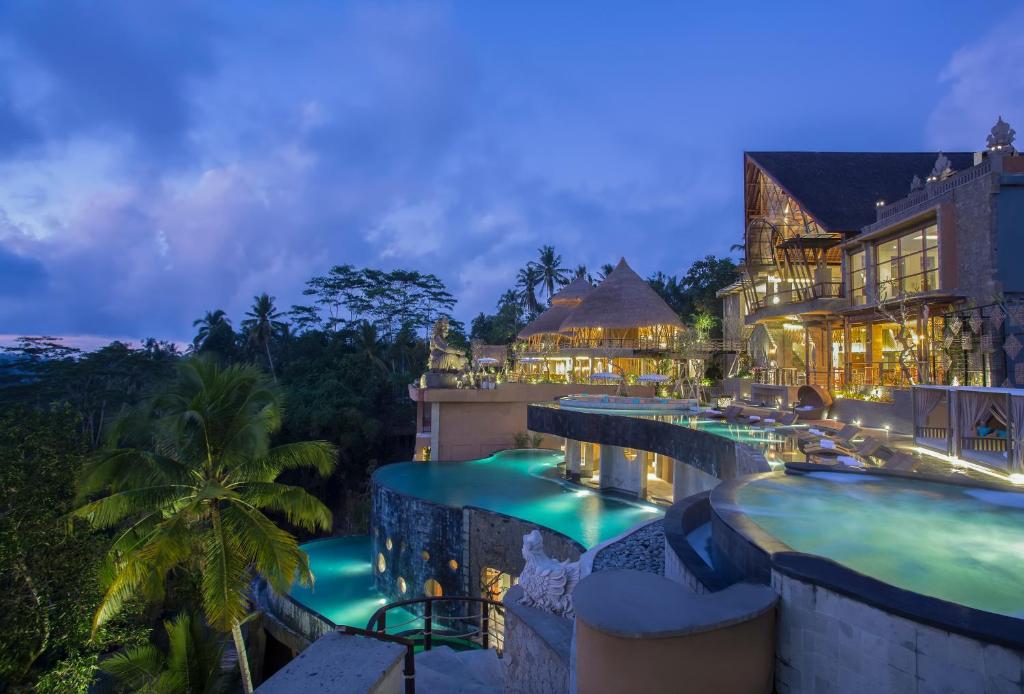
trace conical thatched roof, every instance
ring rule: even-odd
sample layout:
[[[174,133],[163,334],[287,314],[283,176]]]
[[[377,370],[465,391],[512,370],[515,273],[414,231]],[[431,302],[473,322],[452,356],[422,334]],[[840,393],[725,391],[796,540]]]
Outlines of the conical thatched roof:
[[[585,277],[577,277],[570,282],[551,297],[551,304],[566,303],[570,303],[577,304],[595,289]]]
[[[677,315],[654,290],[621,259],[615,269],[567,315],[559,328],[563,332],[578,328],[633,328],[656,325],[669,325],[682,328],[683,324]]]
[[[534,335],[548,333],[558,333],[561,325],[565,319],[577,306],[576,302],[555,303],[525,327],[518,334],[518,338],[525,339]]]
[[[584,277],[578,277],[551,297],[551,307],[542,313],[519,332],[518,337],[524,339],[534,335],[548,333],[558,333],[562,322],[576,306],[580,304],[581,300],[593,291],[594,287]]]

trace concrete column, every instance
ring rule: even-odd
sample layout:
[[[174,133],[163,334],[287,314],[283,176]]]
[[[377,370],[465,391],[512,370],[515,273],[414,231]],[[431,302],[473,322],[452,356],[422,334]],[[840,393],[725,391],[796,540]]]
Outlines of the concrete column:
[[[441,453],[439,444],[440,438],[440,403],[435,402],[430,403],[431,411],[431,428],[430,432],[431,460],[441,460]]]
[[[581,446],[580,442],[567,438],[564,439],[565,445],[565,454],[566,470],[571,477],[579,476],[581,465]]]
[[[646,495],[646,468],[639,450],[633,460],[626,459],[623,447],[605,445],[601,445],[600,489],[612,489],[635,495],[641,498]]]
[[[679,460],[674,460],[673,501],[679,501],[694,494],[712,489],[720,483],[719,479]]]
[[[593,477],[594,467],[596,454],[594,445],[589,443],[580,443],[580,477],[588,479]]]

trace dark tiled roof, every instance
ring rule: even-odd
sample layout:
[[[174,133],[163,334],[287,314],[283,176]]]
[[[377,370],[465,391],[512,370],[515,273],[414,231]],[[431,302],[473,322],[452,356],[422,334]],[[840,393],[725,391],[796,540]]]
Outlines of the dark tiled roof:
[[[909,194],[912,179],[916,175],[923,181],[933,168],[939,152],[864,153],[860,152],[746,152],[747,156],[798,201],[802,208],[822,224],[826,231],[854,232],[876,220],[875,203],[879,200],[894,202]],[[945,152],[954,170],[959,171],[973,166],[973,152]]]

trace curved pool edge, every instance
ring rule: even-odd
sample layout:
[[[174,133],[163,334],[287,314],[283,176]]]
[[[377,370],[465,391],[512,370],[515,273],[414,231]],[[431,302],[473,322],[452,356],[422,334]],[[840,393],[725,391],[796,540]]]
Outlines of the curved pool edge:
[[[785,476],[786,472],[773,472],[725,482],[712,490],[709,496],[713,546],[733,563],[723,569],[735,571],[734,580],[755,580],[760,583],[773,584],[772,573],[777,572],[789,578],[826,589],[893,615],[980,641],[1024,651],[1024,619],[982,610],[902,588],[857,571],[826,557],[797,551],[762,528],[738,509],[738,492],[745,486],[757,480]],[[927,481],[946,485],[1020,492],[1019,488],[972,480],[962,485],[930,476]],[[911,474],[873,470],[868,474],[906,479],[924,479]],[[828,470],[845,474],[866,474],[856,470],[842,471]]]

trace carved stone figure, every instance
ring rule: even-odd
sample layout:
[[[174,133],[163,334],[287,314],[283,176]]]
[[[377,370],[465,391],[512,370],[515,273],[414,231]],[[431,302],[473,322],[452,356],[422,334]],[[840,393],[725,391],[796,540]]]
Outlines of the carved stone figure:
[[[447,339],[449,328],[449,320],[443,316],[435,322],[429,344],[430,348],[428,367],[430,371],[439,372],[459,373],[465,371],[467,366],[467,359],[461,351],[449,345]]]
[[[1013,144],[1015,137],[1015,130],[999,116],[996,123],[992,128],[990,133],[987,138],[987,146],[989,150],[998,151],[1010,154],[1014,151]]]
[[[951,176],[954,172],[952,168],[950,160],[941,151],[937,158],[932,171],[928,177],[928,181],[933,182],[939,180],[943,180]]]
[[[561,616],[573,618],[574,614],[572,599],[572,592],[580,578],[579,562],[560,561],[548,557],[544,551],[543,540],[539,531],[535,529],[524,536],[522,553],[526,563],[519,579],[524,595],[520,602],[527,606],[540,608]]]
[[[924,184],[920,177],[915,174],[912,179],[910,187],[910,191],[913,192],[920,190],[924,188]]]

